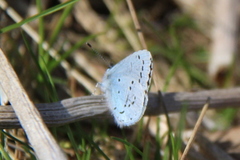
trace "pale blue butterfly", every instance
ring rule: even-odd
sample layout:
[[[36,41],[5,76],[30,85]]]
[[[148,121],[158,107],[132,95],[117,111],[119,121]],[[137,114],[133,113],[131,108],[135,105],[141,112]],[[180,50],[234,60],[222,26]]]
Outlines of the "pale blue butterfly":
[[[133,125],[139,121],[145,112],[148,100],[148,91],[151,80],[153,67],[152,57],[150,52],[146,50],[142,50],[135,52],[124,59],[111,68],[108,69],[104,75],[101,83],[99,83],[101,89],[104,93],[108,103],[111,112],[115,119],[115,121],[119,127],[128,126]]]

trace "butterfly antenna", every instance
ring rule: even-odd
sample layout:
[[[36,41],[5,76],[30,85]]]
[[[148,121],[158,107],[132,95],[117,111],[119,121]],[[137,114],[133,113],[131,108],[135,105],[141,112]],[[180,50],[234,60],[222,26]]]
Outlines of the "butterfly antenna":
[[[107,64],[108,64],[109,68],[113,67],[112,66],[102,55],[103,54],[101,54],[93,48],[91,44],[87,42],[86,44],[90,49],[91,47],[91,50],[95,53]]]

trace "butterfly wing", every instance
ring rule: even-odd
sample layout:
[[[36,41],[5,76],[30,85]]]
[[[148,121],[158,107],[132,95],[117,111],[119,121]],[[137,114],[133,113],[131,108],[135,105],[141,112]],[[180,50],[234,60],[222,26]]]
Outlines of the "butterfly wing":
[[[148,89],[150,84],[152,73],[152,58],[150,52],[144,50],[140,50],[142,51],[135,52],[121,61],[113,67],[107,70],[103,78],[103,81],[100,86],[106,97],[111,111],[117,123],[120,127],[125,126],[129,126],[135,124],[141,118],[145,111],[148,99],[147,92],[148,94]]]

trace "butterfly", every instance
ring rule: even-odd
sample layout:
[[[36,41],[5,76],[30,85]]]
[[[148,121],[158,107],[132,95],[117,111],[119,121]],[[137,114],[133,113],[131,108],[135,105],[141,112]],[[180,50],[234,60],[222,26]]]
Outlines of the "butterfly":
[[[112,67],[106,70],[101,83],[99,85],[105,96],[107,101],[108,106],[118,126],[121,128],[125,126],[130,126],[136,124],[141,118],[145,112],[148,100],[148,92],[151,81],[153,68],[153,62],[152,57],[150,52],[146,50],[141,50],[136,52],[135,52],[124,59]]]

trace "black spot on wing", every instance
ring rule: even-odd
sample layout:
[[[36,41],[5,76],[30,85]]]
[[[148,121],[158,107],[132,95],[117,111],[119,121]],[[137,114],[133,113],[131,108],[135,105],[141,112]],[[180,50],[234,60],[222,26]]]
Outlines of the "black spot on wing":
[[[147,82],[147,86],[151,85],[150,84],[151,77],[150,79],[149,77],[149,80]]]
[[[147,97],[146,96],[144,97],[143,106],[148,105],[146,104],[147,102]]]

